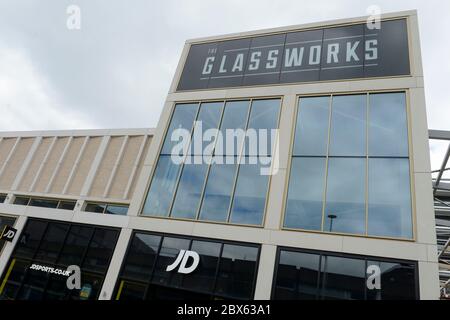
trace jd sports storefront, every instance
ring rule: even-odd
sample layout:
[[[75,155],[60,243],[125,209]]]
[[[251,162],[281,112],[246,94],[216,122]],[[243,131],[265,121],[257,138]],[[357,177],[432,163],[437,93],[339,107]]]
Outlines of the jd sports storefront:
[[[117,240],[119,233],[116,229],[35,219],[30,219],[21,234],[18,242],[0,282],[0,299],[5,300],[94,300],[98,298]],[[64,273],[70,265],[79,266],[81,271],[81,284],[80,289],[69,290],[66,285],[67,277]]]

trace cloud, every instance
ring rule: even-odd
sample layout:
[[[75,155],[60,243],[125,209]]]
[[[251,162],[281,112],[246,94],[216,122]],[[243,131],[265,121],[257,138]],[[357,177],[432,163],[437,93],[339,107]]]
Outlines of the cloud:
[[[6,131],[29,130],[41,130],[44,128],[63,127],[67,128],[80,127],[88,127],[93,125],[86,116],[75,109],[68,112],[62,108],[58,98],[58,95],[53,89],[44,76],[36,72],[31,61],[23,52],[5,47],[0,45],[0,105],[2,110],[0,120],[0,128]]]

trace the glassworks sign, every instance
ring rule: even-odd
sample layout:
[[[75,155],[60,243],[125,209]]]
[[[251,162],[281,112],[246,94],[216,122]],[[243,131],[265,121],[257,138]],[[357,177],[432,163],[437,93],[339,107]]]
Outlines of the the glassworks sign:
[[[396,20],[382,21],[379,29],[369,29],[366,24],[361,24],[304,31],[300,31],[193,45],[190,48],[177,90],[189,90],[288,83],[393,76],[410,75],[407,25],[406,18]]]

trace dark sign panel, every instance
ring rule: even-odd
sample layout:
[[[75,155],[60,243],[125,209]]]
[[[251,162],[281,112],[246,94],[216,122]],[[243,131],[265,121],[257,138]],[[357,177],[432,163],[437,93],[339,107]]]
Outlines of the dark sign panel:
[[[17,232],[17,229],[7,225],[8,226],[5,226],[0,236],[0,240],[9,241],[7,242],[12,242]]]
[[[380,29],[371,29],[365,24],[288,33],[201,44],[191,46],[177,90],[188,90],[288,83],[319,81],[406,75],[410,75],[408,40],[406,19],[383,21]]]

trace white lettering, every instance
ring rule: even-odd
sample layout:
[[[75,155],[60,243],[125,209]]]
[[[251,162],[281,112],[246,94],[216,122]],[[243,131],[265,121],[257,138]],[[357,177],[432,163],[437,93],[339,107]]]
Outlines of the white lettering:
[[[303,58],[304,52],[304,47],[301,47],[299,51],[298,48],[286,49],[285,60],[285,67],[290,67],[294,66],[297,67],[302,65]]]
[[[365,60],[374,60],[378,59],[378,50],[377,46],[378,44],[378,40],[376,39],[372,39],[374,40],[367,40],[365,44],[365,48],[366,52],[365,56]]]
[[[238,54],[234,63],[232,70],[232,72],[238,71],[242,72],[243,70],[244,56],[245,55],[241,53],[239,54]]]
[[[270,50],[268,54],[268,62],[266,63],[266,67],[267,69],[271,69],[276,68],[278,58],[279,50]]]
[[[320,64],[320,60],[322,47],[319,45],[317,46],[313,46],[310,48],[309,61],[309,65],[316,65]]]
[[[222,58],[219,70],[219,73],[225,73],[228,71],[225,68],[225,64],[227,56],[225,54]]]
[[[340,47],[338,43],[334,44],[330,44],[328,45],[327,64],[334,63],[338,63],[338,55]],[[332,61],[333,58],[333,63]]]
[[[215,57],[210,57],[206,58],[202,73],[203,75],[207,75],[211,73],[213,65],[213,63],[215,59]]]
[[[248,69],[248,70],[252,71],[260,69],[259,68],[261,53],[262,52],[256,51],[251,54],[250,63]]]
[[[347,42],[347,47],[346,62],[351,62],[352,58],[355,61],[359,61],[359,58],[356,53],[356,50],[360,43],[360,41],[356,41],[352,46],[351,42]]]

